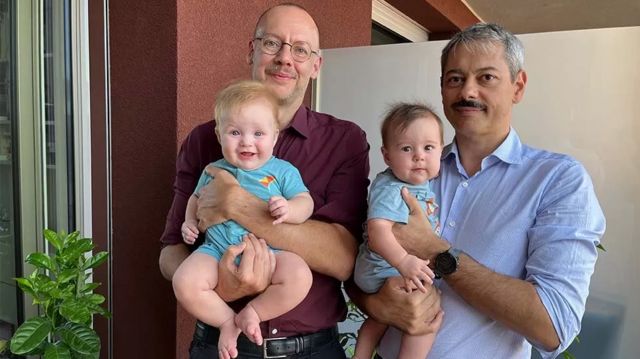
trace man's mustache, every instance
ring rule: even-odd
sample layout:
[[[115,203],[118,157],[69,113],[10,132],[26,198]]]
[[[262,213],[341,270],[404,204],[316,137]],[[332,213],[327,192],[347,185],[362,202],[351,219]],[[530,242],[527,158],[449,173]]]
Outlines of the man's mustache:
[[[460,100],[452,105],[453,108],[465,107],[469,107],[481,109],[483,110],[486,109],[486,105],[480,102],[472,100]]]

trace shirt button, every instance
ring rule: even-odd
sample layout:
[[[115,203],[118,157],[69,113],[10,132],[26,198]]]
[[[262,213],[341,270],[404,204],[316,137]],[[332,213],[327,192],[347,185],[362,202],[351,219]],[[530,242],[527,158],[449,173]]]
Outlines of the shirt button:
[[[464,188],[468,187],[468,182],[463,182],[462,185]]]
[[[455,221],[450,221],[449,224],[450,227],[455,227],[456,223]]]
[[[274,335],[278,333],[278,330],[274,328],[272,331],[272,335],[273,333]]]

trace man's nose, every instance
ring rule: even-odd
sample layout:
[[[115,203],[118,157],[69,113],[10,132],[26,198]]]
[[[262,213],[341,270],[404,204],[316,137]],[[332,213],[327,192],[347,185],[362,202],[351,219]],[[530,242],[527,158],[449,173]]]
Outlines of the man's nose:
[[[292,45],[288,43],[283,43],[277,54],[276,52],[275,58],[276,62],[280,64],[292,65],[293,63],[293,59],[291,51],[292,47]]]
[[[476,82],[472,79],[467,79],[469,80],[465,81],[461,89],[460,96],[461,94],[462,99],[476,99],[478,96],[478,87]]]

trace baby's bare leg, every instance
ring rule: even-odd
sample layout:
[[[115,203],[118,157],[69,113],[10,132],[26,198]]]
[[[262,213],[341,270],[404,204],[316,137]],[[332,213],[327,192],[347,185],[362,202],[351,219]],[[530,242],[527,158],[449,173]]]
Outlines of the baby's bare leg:
[[[312,280],[311,272],[304,260],[296,254],[284,251],[276,252],[276,265],[271,284],[264,292],[254,299],[236,316],[236,324],[248,338],[260,346],[263,339],[260,332],[259,323],[279,316],[289,311],[299,304],[306,296],[311,286]]]
[[[206,254],[195,252],[188,257],[178,268],[172,280],[175,294],[178,301],[188,312],[203,322],[216,327],[220,328],[220,338],[218,344],[221,358],[233,358],[237,356],[236,342],[240,331],[236,326],[234,320],[235,312],[212,290],[217,286],[218,268],[218,261],[213,257]]]
[[[402,336],[400,351],[398,359],[426,358],[433,344],[435,338],[435,334],[431,334],[415,336],[404,333]]]
[[[381,338],[384,334],[388,326],[376,321],[372,318],[367,318],[364,322],[359,330],[356,344],[355,353],[352,359],[369,359],[371,358],[376,347]]]

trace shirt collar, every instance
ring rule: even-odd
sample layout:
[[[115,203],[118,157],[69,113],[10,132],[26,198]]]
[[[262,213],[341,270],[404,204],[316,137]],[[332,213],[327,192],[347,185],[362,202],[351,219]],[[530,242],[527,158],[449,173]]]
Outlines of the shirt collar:
[[[511,128],[507,137],[494,152],[485,158],[483,162],[491,158],[495,158],[506,163],[513,164],[518,164],[522,163],[523,151],[521,140],[514,128]],[[447,145],[443,150],[441,158],[443,160],[453,156],[459,160],[459,151],[454,137],[454,139],[451,144]]]
[[[292,129],[293,130],[305,138],[308,138],[310,131],[310,119],[311,115],[309,108],[303,105],[298,109],[294,115],[292,120],[289,124],[284,130]]]
[[[495,156],[502,161],[511,164],[518,164],[522,163],[523,152],[522,145],[520,139],[515,130],[516,129],[511,128],[508,136],[498,148],[493,152],[491,156]]]

